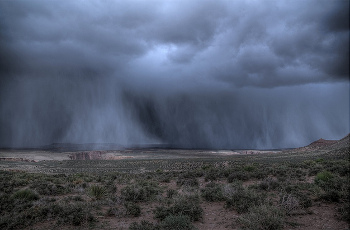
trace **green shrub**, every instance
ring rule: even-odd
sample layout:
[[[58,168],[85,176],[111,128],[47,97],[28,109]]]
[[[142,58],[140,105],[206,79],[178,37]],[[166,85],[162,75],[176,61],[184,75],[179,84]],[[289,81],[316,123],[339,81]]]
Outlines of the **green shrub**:
[[[258,187],[259,189],[268,191],[273,190],[279,187],[279,183],[276,179],[269,177],[268,177],[263,180],[263,181],[259,183]]]
[[[333,202],[338,202],[342,199],[348,197],[349,186],[348,181],[347,179],[338,175],[334,175],[331,173],[327,171],[323,171],[323,172],[317,174],[316,179],[315,177],[315,182],[318,186],[324,190],[324,191],[320,196],[321,199]]]
[[[243,227],[243,228],[253,230],[276,230],[283,229],[284,223],[284,219],[283,212],[277,208],[273,206],[267,205],[261,205],[259,206],[254,206],[250,208],[248,213],[239,218],[238,221]]]
[[[78,226],[85,222],[91,222],[95,221],[95,219],[88,209],[82,205],[80,205],[72,204],[74,205],[64,206],[63,209],[62,213],[59,213],[59,217],[61,217],[63,221],[63,223],[70,223],[73,225]]]
[[[184,215],[168,215],[159,225],[159,229],[164,230],[190,230],[195,229],[189,217]]]
[[[155,183],[145,182],[142,182],[135,184],[124,187],[121,191],[121,198],[125,200],[126,201],[139,202],[143,201],[147,201],[151,199],[156,195],[160,194],[160,188]]]
[[[14,199],[19,199],[29,201],[38,200],[39,198],[39,196],[33,191],[29,189],[23,189],[25,190],[20,190],[14,193],[13,196]]]
[[[217,201],[222,201],[224,198],[222,191],[222,190],[221,186],[215,183],[211,182],[204,187],[206,188],[201,189],[201,194],[203,198],[207,201],[212,201],[210,202]]]
[[[306,168],[310,168],[316,165],[316,162],[312,160],[306,160],[302,163],[301,167]]]
[[[244,171],[251,172],[257,169],[256,168],[256,167],[252,165],[247,165],[243,167]]]
[[[205,177],[205,181],[215,181],[224,176],[224,172],[223,171],[216,168],[212,168],[207,171],[206,170]]]
[[[141,207],[138,205],[132,202],[126,202],[124,205],[126,209],[126,214],[134,217],[137,217],[141,215]]]
[[[156,209],[154,211],[155,218],[162,220],[166,218],[167,216],[172,215],[172,210],[169,208],[165,206],[158,206],[160,207],[156,207]]]
[[[239,213],[243,213],[247,212],[250,207],[259,205],[263,203],[265,198],[261,195],[263,194],[258,194],[255,192],[251,190],[247,189],[243,189],[241,188],[232,193],[230,196],[225,198],[226,202],[225,207],[228,208],[233,208]]]
[[[308,208],[312,206],[312,200],[308,195],[303,193],[299,193],[298,195],[297,193],[297,198],[299,199],[299,203],[302,208]]]
[[[315,183],[318,184],[323,183],[321,182],[326,182],[330,181],[333,177],[333,174],[331,172],[327,171],[323,171],[323,172],[318,173],[315,178]]]
[[[107,189],[104,187],[97,185],[94,185],[90,186],[88,193],[90,197],[95,198],[93,199],[99,200],[104,199],[107,195]]]
[[[161,206],[156,208],[154,212],[156,218],[163,220],[168,216],[173,215],[185,215],[189,217],[192,221],[198,221],[201,217],[202,219],[203,210],[200,205],[199,202],[199,198],[196,196],[181,196],[183,197],[179,197],[175,200],[173,205],[169,207]]]
[[[324,161],[324,159],[323,158],[319,158],[314,161],[317,163],[323,163]]]
[[[42,218],[47,217],[53,218],[57,219],[57,224],[71,224],[77,226],[81,225],[88,222],[91,223],[95,221],[94,217],[91,213],[91,207],[88,205],[82,203],[76,204],[60,204],[55,203],[44,207],[41,210],[41,214]]]
[[[41,195],[55,195],[53,196],[59,195],[63,195],[68,193],[69,191],[70,193],[70,189],[58,184],[56,186],[56,184],[41,182],[36,182],[30,186],[30,188],[35,190]]]
[[[228,175],[227,179],[228,183],[231,183],[238,180],[245,181],[249,180],[251,176],[249,172],[243,171],[234,171],[236,172],[232,172]]]

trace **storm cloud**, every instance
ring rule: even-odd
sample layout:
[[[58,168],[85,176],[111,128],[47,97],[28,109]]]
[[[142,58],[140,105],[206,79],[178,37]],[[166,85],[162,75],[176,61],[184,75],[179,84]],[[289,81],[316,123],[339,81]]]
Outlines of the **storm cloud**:
[[[8,1],[0,1],[0,147],[17,147],[40,146],[58,142],[73,143],[115,143],[124,147],[160,144],[184,148],[281,148],[301,146],[319,138],[338,139],[349,133],[349,1],[194,1]]]

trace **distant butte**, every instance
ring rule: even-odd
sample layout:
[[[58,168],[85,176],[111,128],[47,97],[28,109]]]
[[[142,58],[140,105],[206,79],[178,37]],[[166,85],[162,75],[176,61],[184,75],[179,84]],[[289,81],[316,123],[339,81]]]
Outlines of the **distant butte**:
[[[320,138],[322,139],[317,140],[313,142],[307,146],[305,147],[313,147],[311,148],[318,147],[322,147],[331,145],[339,141],[337,140],[327,140]]]

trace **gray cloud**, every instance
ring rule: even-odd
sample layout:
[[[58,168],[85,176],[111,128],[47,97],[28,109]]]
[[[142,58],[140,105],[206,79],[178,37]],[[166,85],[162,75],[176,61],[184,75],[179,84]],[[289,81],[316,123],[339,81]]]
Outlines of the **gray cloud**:
[[[32,1],[0,1],[0,146],[27,146],[49,144],[53,142],[112,142],[127,146],[137,144],[164,143],[180,147],[213,148],[267,148],[299,146],[318,138],[339,138],[349,133],[349,1],[343,1],[214,1],[120,1],[114,2],[92,1],[86,2]]]

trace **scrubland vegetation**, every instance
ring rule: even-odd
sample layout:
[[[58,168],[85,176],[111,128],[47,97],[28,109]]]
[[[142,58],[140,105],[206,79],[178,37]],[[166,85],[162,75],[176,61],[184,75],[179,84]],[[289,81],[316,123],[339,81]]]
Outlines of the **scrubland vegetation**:
[[[261,156],[230,157],[217,159],[133,161],[129,160],[118,161],[119,167],[98,173],[94,171],[81,173],[32,173],[16,171],[0,171],[0,229],[44,229],[48,227],[60,229],[129,229],[133,230],[162,229],[202,229],[200,223],[205,223],[204,207],[211,205],[220,205],[224,210],[236,213],[224,225],[229,229],[283,229],[303,226],[290,217],[313,215],[312,208],[321,204],[334,204],[337,208],[335,215],[336,221],[350,221],[349,210],[349,184],[350,168],[348,151],[343,151],[343,154],[327,155],[285,155]],[[121,170],[123,164],[135,164],[133,173]],[[81,164],[100,165],[101,161],[91,161],[87,162],[75,161],[77,168]],[[56,163],[58,168],[63,164],[74,164],[74,161]],[[128,226],[122,226],[118,224],[121,219]],[[165,165],[171,166],[168,170]]]

